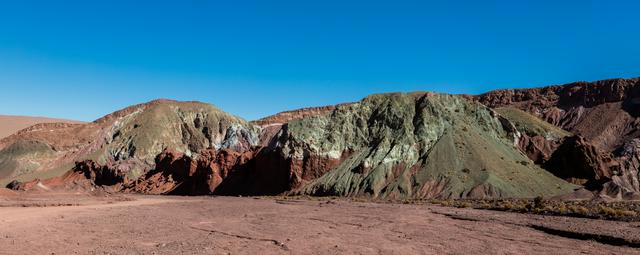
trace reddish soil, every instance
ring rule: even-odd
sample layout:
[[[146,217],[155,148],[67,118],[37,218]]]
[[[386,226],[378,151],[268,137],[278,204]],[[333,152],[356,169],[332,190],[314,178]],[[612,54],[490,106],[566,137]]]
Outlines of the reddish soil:
[[[386,204],[340,200],[306,200],[273,198],[138,196],[91,196],[79,194],[49,193],[19,193],[18,197],[0,201],[0,253],[13,254],[470,254],[640,254],[640,250],[634,249],[639,243],[640,223],[629,223],[547,216],[443,207],[430,205]]]

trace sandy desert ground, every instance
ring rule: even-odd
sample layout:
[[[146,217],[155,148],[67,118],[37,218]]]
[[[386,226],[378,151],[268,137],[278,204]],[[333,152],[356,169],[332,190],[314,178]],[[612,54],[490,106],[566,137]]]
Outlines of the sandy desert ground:
[[[443,207],[433,205],[412,205],[347,201],[343,200],[314,200],[273,198],[138,196],[90,196],[77,194],[17,195],[6,194],[0,201],[0,254],[640,254],[640,223],[615,222],[562,217],[527,215],[492,211]]]

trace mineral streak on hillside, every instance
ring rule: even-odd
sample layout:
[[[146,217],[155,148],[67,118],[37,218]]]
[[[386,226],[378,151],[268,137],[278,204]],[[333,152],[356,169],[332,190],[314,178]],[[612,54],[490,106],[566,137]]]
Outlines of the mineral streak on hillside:
[[[476,97],[478,101],[492,108],[503,107],[514,107],[530,113],[550,123],[579,136],[567,140],[569,144],[545,158],[555,159],[547,164],[547,168],[563,177],[576,183],[605,183],[601,185],[595,185],[591,188],[603,189],[603,193],[616,198],[639,198],[640,186],[638,179],[640,164],[640,93],[640,78],[632,79],[615,79],[592,82],[578,82],[564,85],[530,89],[513,89],[493,91]],[[568,165],[567,159],[573,159],[572,163]]]

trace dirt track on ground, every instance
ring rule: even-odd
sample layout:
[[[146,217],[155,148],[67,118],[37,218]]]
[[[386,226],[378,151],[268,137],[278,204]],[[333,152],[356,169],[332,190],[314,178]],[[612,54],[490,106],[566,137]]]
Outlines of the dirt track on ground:
[[[50,201],[36,208],[33,202],[24,207],[12,200],[0,202],[0,254],[640,254],[634,247],[640,227],[639,223],[630,223],[543,216],[418,205],[366,203],[345,201],[319,201],[264,198],[136,196],[127,198],[101,199],[76,198],[72,196],[59,203]],[[81,202],[66,203],[70,200]]]

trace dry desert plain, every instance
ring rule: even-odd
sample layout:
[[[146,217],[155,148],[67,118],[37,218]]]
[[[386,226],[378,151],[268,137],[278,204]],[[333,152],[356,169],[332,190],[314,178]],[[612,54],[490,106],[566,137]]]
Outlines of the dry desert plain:
[[[0,201],[0,254],[640,254],[640,223],[634,223],[553,216],[532,215],[474,209],[445,207],[436,205],[363,202],[344,199],[326,199],[278,197],[221,197],[207,196],[193,197],[95,194],[73,193],[18,193],[3,189]]]

